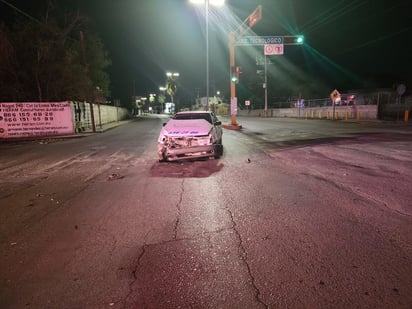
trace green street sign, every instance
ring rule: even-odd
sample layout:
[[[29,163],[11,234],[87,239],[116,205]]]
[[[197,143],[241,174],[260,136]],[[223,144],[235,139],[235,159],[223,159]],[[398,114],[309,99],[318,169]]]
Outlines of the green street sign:
[[[281,36],[244,36],[239,39],[236,43],[236,45],[258,45],[277,44],[283,44],[283,37]]]

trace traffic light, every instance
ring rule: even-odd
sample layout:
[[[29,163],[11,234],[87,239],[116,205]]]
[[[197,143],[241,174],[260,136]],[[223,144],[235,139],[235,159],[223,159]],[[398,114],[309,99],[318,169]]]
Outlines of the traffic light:
[[[304,36],[302,35],[298,35],[297,37],[296,35],[295,42],[297,44],[303,44],[304,42]]]
[[[236,84],[239,83],[239,76],[241,72],[240,71],[240,67],[236,66],[237,67],[231,66],[230,75],[231,73],[231,82],[236,83]]]
[[[289,36],[284,36],[284,44],[287,45],[300,45],[304,44],[304,36],[302,35],[287,35]]]
[[[230,74],[231,82],[236,83],[237,81],[236,71],[234,66],[231,66],[230,69]]]

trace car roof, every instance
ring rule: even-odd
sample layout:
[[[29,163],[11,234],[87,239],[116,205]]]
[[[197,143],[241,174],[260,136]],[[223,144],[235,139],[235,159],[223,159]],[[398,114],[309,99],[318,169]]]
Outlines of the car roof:
[[[212,114],[212,112],[210,111],[182,111],[180,112],[175,113],[178,114],[203,114],[207,113],[208,114]]]
[[[215,120],[215,116],[212,112],[208,111],[183,111],[175,114],[171,119],[180,120],[199,119],[202,119],[207,121],[212,124],[213,124],[214,120]]]

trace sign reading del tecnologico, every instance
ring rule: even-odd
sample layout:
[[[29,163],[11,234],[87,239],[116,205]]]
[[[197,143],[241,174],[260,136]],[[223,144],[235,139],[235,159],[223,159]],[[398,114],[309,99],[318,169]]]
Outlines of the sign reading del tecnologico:
[[[245,36],[241,38],[236,42],[236,45],[258,45],[277,44],[283,44],[284,40],[285,39],[281,36]]]
[[[69,102],[27,102],[23,103],[0,103],[0,138],[14,138],[59,135],[73,134],[74,130],[73,125],[73,113]]]

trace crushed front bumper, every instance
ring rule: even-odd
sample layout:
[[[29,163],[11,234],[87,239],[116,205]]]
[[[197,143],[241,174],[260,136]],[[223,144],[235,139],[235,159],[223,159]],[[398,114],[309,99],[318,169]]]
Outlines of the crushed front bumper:
[[[212,144],[212,145],[197,146],[187,147],[178,147],[172,148],[159,143],[158,150],[159,160],[164,161],[174,161],[187,159],[194,158],[198,158],[215,156],[216,148],[217,145]]]

